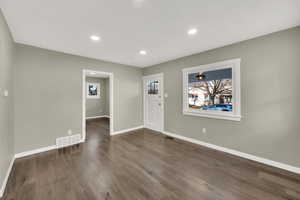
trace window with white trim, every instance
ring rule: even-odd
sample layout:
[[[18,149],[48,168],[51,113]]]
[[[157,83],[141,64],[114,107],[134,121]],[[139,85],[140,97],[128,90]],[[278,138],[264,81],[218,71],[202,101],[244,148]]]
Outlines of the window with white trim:
[[[241,113],[240,106],[241,108],[240,91],[240,59],[234,59],[221,62],[183,69],[183,114],[204,117],[240,121],[241,119]]]
[[[100,83],[91,83],[87,82],[87,99],[99,99],[100,97]]]

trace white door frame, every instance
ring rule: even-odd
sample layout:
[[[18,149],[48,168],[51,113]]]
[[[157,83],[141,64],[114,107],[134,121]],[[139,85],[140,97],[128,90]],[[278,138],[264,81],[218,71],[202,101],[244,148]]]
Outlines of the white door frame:
[[[83,69],[82,74],[82,141],[85,142],[86,138],[86,77],[92,73],[96,75],[92,77],[96,77],[99,76],[98,78],[104,77],[105,76],[109,78],[109,96],[110,94],[109,103],[109,112],[110,121],[110,134],[111,136],[114,131],[113,124],[113,92],[113,82],[114,78],[113,73],[85,69]]]
[[[145,80],[151,78],[149,79],[158,77],[161,78],[162,82],[161,83],[161,88],[162,108],[162,116],[163,114],[162,121],[162,130],[160,131],[164,131],[164,121],[165,116],[164,111],[165,106],[164,99],[164,74],[162,73],[157,73],[159,74],[155,74],[144,76],[143,77],[143,109],[144,113],[143,118],[144,126],[145,128],[149,128],[150,127],[146,127],[146,106],[145,101],[146,97],[145,90]],[[154,130],[157,131],[159,130]]]

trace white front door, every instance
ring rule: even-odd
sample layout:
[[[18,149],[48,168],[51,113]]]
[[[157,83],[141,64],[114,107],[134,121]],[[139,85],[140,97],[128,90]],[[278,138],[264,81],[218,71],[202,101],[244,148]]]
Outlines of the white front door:
[[[159,74],[155,75],[146,76],[143,78],[144,82],[144,123],[146,128],[149,128],[158,131],[163,131],[164,127],[164,116],[163,87],[163,74]]]

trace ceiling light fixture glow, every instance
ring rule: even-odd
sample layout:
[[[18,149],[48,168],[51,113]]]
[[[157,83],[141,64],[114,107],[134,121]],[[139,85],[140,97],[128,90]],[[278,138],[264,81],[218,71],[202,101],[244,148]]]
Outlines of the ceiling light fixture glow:
[[[146,55],[148,53],[144,50],[140,50],[139,54],[140,52],[140,55]]]
[[[198,30],[195,28],[190,29],[188,31],[188,35],[193,35],[197,34]]]
[[[92,41],[96,41],[94,42],[100,41],[101,38],[99,36],[95,35],[91,35],[90,38]]]

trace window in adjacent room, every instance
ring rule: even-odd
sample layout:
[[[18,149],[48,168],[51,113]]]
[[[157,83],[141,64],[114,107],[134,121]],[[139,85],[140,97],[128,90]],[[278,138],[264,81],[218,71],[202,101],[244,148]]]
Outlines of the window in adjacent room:
[[[90,99],[99,99],[100,97],[100,84],[98,83],[87,83],[87,98]]]

